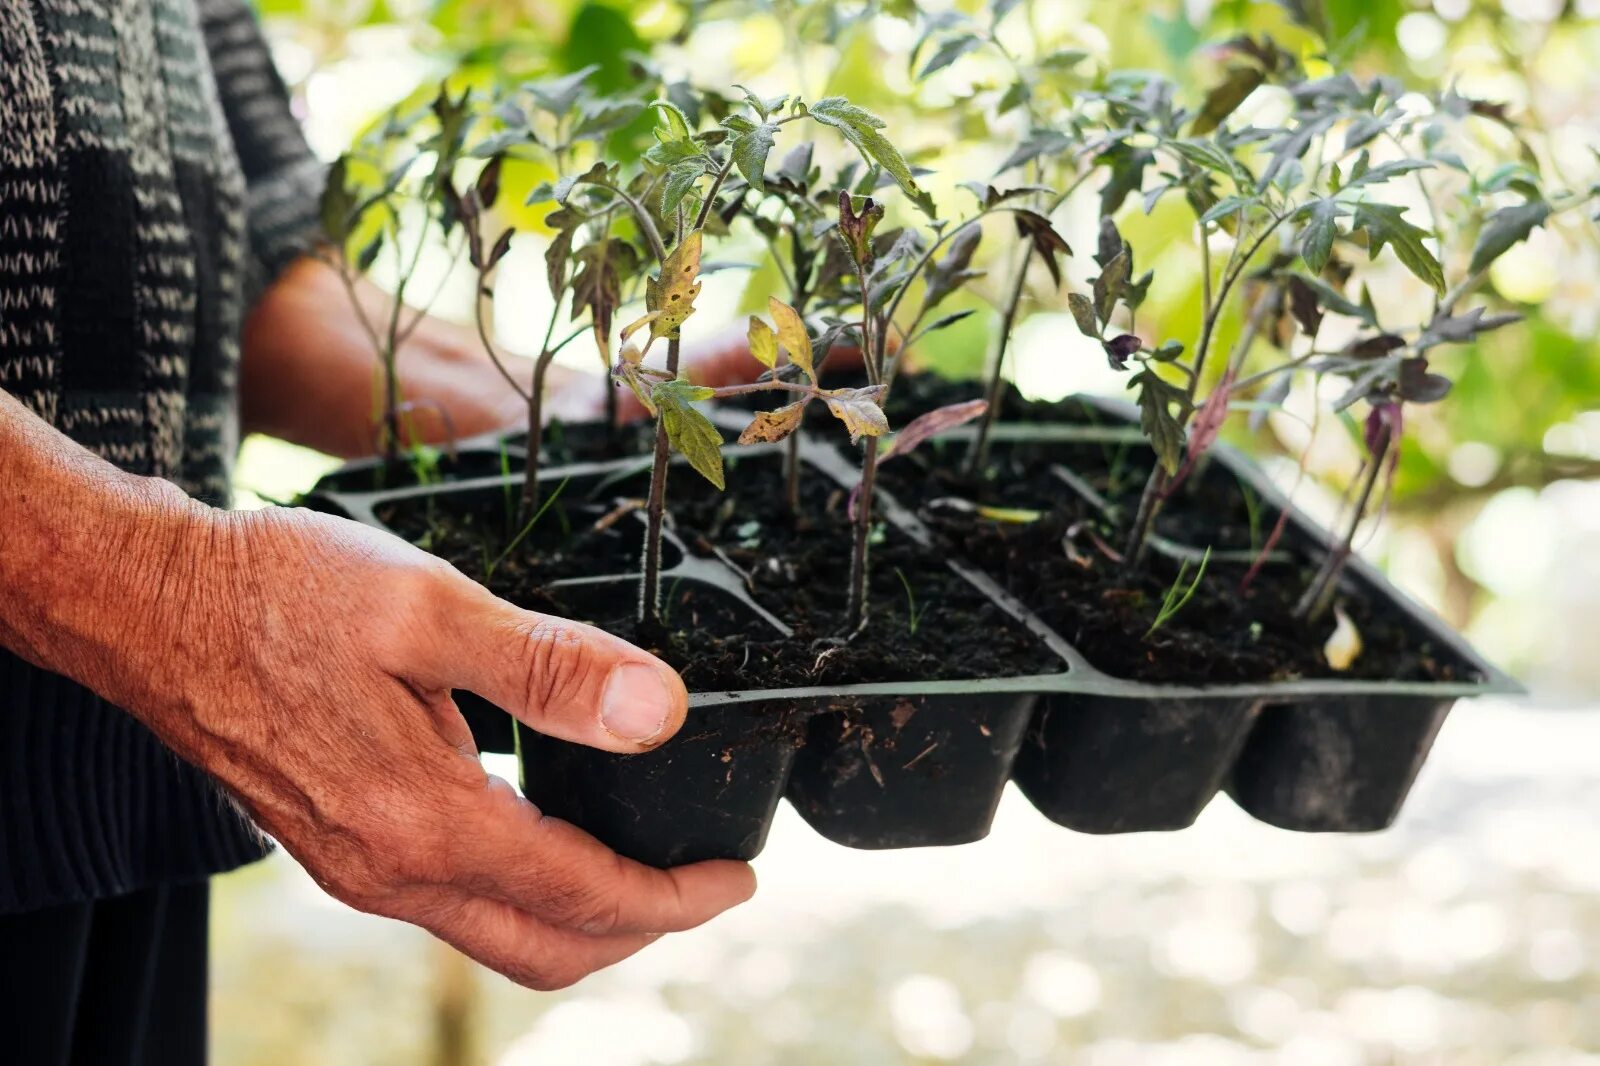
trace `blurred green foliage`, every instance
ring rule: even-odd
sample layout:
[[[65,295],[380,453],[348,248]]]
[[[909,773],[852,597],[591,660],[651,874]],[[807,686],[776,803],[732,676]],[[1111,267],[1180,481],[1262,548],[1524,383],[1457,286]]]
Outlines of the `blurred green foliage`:
[[[930,17],[949,10],[988,23],[989,0],[914,3],[910,0],[649,0],[441,0],[261,0],[313,126],[329,111],[316,83],[344,86],[363,62],[411,58],[413,102],[426,101],[446,74],[454,84],[509,84],[599,65],[594,84],[603,92],[630,88],[648,68],[654,80],[749,85],[760,93],[842,94],[884,116],[909,160],[934,172],[924,181],[946,212],[962,196],[957,179],[991,175],[1029,125],[1022,106],[995,117],[987,105],[1019,72],[984,49],[958,53],[931,78],[914,77],[937,47],[914,48]],[[1600,31],[1590,3],[1522,0],[1219,0],[1209,4],[1143,0],[1113,5],[1070,1],[1021,5],[997,36],[1015,55],[1062,56],[1031,88],[1058,107],[1078,93],[1105,88],[1113,72],[1152,71],[1176,81],[1183,105],[1196,108],[1231,69],[1225,41],[1269,33],[1315,77],[1346,69],[1361,81],[1381,74],[1424,93],[1446,89],[1502,109],[1510,124],[1483,123],[1471,133],[1491,157],[1510,159],[1546,188],[1584,189],[1600,179]],[[1600,437],[1584,413],[1600,410],[1600,353],[1594,292],[1600,285],[1600,224],[1573,211],[1513,248],[1492,270],[1481,293],[1492,308],[1522,314],[1524,321],[1437,356],[1435,367],[1458,383],[1450,401],[1410,413],[1392,511],[1412,521],[1473,507],[1502,489],[1600,475]],[[1139,313],[1142,335],[1194,337],[1202,294],[1191,216],[1173,196],[1146,213],[1131,196],[1117,220],[1157,279]],[[1005,241],[986,242],[978,258],[991,276],[951,298],[949,308],[985,310],[926,340],[918,354],[947,374],[976,377],[991,357],[1006,275]],[[1445,210],[1482,214],[1508,202],[1481,181],[1441,187]],[[1305,444],[1280,423],[1251,431],[1239,418],[1225,434],[1255,450],[1294,452]],[[511,161],[503,177],[509,206],[554,174],[541,163]],[[1347,445],[1311,473],[1335,487],[1352,472],[1360,430],[1348,422]],[[1062,300],[1042,298],[1042,288],[1022,311],[1061,316],[1038,323],[1050,336],[1074,334]],[[1414,293],[1404,285],[1374,293],[1383,316],[1415,321]],[[622,158],[646,145],[651,118],[643,116],[605,145],[608,156]],[[734,308],[758,309],[779,285],[774,270],[757,270]],[[1062,223],[1075,245],[1093,244],[1093,203]],[[1065,291],[1081,290],[1093,268],[1082,255],[1070,265]],[[543,210],[507,208],[519,230],[540,231]],[[320,142],[333,150],[359,132],[346,113],[341,129]],[[1447,254],[1447,274],[1461,275],[1471,241]],[[1324,23],[1331,66],[1307,24]],[[1083,347],[1063,344],[1063,360],[1093,361]],[[1221,327],[1230,337],[1239,327],[1237,307]],[[395,100],[372,100],[367,122]],[[1086,387],[1119,388],[1102,377]],[[1447,559],[1452,580],[1465,580]]]

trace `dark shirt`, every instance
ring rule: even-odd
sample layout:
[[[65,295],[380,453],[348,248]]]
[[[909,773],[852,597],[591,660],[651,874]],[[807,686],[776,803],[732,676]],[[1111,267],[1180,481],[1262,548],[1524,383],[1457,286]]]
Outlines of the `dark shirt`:
[[[199,499],[225,506],[238,435],[236,392],[241,324],[255,294],[298,252],[314,229],[321,170],[306,147],[253,16],[242,0],[0,0],[0,386],[69,437],[127,471],[171,480]],[[157,884],[190,881],[261,857],[268,845],[207,776],[178,760],[139,723],[79,686],[0,652],[0,914],[120,894]]]

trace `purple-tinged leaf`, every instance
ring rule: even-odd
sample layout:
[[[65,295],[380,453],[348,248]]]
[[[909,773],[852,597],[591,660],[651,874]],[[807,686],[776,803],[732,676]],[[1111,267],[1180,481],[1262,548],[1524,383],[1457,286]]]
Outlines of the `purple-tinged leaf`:
[[[928,412],[912,420],[893,439],[886,454],[880,450],[880,462],[907,454],[927,440],[970,421],[983,415],[989,406],[986,400],[978,399],[950,405]]]
[[[1206,400],[1197,409],[1190,423],[1186,456],[1182,465],[1172,477],[1166,490],[1169,497],[1186,479],[1216,440],[1227,417],[1232,388],[1237,376],[1237,367],[1230,366]]]
[[[1442,399],[1451,391],[1452,383],[1448,378],[1428,371],[1428,360],[1422,356],[1401,360],[1398,375],[1399,397],[1404,401],[1422,404],[1432,403]]]
[[[1119,371],[1127,370],[1127,360],[1139,351],[1143,345],[1140,338],[1132,334],[1122,334],[1102,344],[1112,368]]]

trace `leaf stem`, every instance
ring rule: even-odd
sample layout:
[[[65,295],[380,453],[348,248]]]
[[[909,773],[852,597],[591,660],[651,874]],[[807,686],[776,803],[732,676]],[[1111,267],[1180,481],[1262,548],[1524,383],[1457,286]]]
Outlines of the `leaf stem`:
[[[869,544],[878,447],[878,437],[867,437],[863,453],[862,476],[856,506],[845,630],[846,635],[854,634],[862,628],[867,617],[867,589]]]
[[[661,626],[661,558],[666,486],[669,467],[670,445],[664,420],[657,418],[647,509],[647,527],[644,546],[644,559],[639,610],[641,623],[646,626]],[[679,367],[681,341],[675,337],[668,340],[667,369],[674,377]]]
[[[1033,258],[1034,245],[1030,242],[1024,244],[1002,320],[996,355],[987,391],[988,404],[978,428],[978,432],[968,453],[967,476],[977,477],[987,459],[991,429],[999,412],[1005,361],[1021,299],[1026,287],[1028,270]]]
[[[1385,461],[1393,445],[1393,429],[1386,424],[1373,450],[1345,533],[1340,543],[1328,552],[1321,566],[1294,609],[1295,616],[1304,621],[1314,621],[1321,617],[1331,606],[1340,575],[1354,551],[1354,542],[1376,486],[1386,465]]]

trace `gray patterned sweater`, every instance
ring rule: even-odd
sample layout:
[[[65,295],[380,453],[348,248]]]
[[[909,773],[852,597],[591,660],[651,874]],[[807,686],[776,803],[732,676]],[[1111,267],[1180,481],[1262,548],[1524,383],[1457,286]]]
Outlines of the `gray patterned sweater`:
[[[312,230],[320,178],[245,0],[0,0],[0,386],[70,437],[128,472],[171,479],[195,496],[224,505],[237,435],[235,392],[241,323],[253,294],[292,258]],[[42,672],[0,650],[0,913],[123,893],[160,882],[196,879],[260,857],[265,845],[204,775],[178,761],[134,720],[65,679]]]

